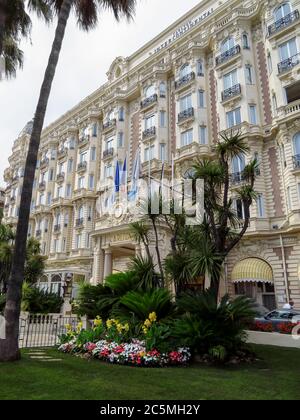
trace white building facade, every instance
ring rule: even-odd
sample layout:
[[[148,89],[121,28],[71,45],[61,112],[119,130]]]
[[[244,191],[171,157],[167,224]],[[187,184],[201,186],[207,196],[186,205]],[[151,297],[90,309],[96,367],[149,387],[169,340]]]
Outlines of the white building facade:
[[[255,187],[258,197],[251,210],[251,223],[246,237],[230,255],[226,263],[223,289],[231,294],[247,294],[271,309],[282,306],[286,301],[294,300],[296,308],[300,309],[300,13],[300,1],[258,0],[232,0],[222,1],[204,0],[197,6],[130,57],[115,59],[109,70],[107,83],[43,131],[34,189],[29,234],[40,240],[43,253],[48,256],[46,275],[41,281],[56,290],[72,279],[74,284],[80,279],[100,283],[110,273],[124,270],[132,256],[142,251],[132,237],[129,228],[130,218],[100,216],[96,209],[97,199],[104,194],[108,179],[114,179],[116,160],[122,168],[126,159],[130,177],[137,151],[141,151],[142,169],[147,174],[150,161],[152,177],[159,177],[164,163],[167,176],[171,174],[172,156],[175,156],[175,172],[177,177],[184,177],[198,157],[214,158],[214,147],[222,131],[238,129],[244,133],[251,151],[245,159],[236,159],[232,164],[232,194],[234,198],[236,189],[243,182],[241,174],[246,163],[255,157],[261,164]],[[18,206],[30,131],[30,124],[23,131],[15,142],[5,175],[6,183],[5,217],[7,223],[15,224],[18,216]],[[160,237],[162,247],[167,255],[169,247],[167,233],[161,230]],[[237,216],[243,219],[243,210],[239,199],[234,199]]]

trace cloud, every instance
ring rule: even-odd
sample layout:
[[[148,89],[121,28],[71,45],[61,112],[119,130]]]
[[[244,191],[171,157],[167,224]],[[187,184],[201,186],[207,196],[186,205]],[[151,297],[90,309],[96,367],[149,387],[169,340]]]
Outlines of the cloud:
[[[88,33],[79,30],[73,17],[69,22],[58,67],[53,86],[46,117],[45,125],[49,124],[71,108],[106,82],[106,73],[114,59],[118,56],[129,56],[162,31],[199,2],[198,0],[172,0],[172,2],[157,0],[139,0],[135,21],[128,24],[125,20],[117,24],[112,15],[106,12],[101,17],[98,28]],[[25,55],[24,70],[17,73],[17,78],[13,80],[0,82],[0,185],[3,184],[2,177],[4,170],[8,165],[7,159],[11,153],[13,142],[28,121],[33,117],[44,72],[53,39],[55,26],[47,26],[33,17],[32,43],[23,41],[22,45]]]

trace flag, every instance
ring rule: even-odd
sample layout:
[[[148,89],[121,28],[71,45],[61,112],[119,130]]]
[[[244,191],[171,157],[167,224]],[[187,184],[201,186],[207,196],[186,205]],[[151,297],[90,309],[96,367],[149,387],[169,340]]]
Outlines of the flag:
[[[138,180],[140,179],[141,169],[140,149],[138,149],[136,154],[132,172],[131,183],[131,190],[129,193],[129,199],[135,199],[136,196],[138,191]]]
[[[120,190],[120,170],[119,163],[117,160],[116,164],[115,181],[115,191],[117,194]]]
[[[120,185],[123,187],[127,186],[127,155],[124,161],[123,168],[121,175],[121,178]]]

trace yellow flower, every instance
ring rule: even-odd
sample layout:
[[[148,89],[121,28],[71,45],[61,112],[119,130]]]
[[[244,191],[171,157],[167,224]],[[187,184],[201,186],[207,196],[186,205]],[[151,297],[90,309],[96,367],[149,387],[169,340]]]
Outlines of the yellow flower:
[[[155,312],[151,313],[149,316],[149,320],[153,323],[157,321],[157,316]]]
[[[128,323],[126,323],[124,327],[124,329],[127,333],[128,332],[130,328]]]
[[[144,357],[146,354],[146,352],[141,352],[139,355],[140,357]]]
[[[81,331],[83,327],[83,323],[81,322],[80,321],[77,325],[77,328],[76,329],[78,333],[81,332]]]
[[[103,324],[102,319],[98,316],[94,321],[94,326],[97,327],[102,325]]]
[[[148,332],[148,330],[144,325],[143,330],[143,332],[146,336]]]
[[[72,326],[70,324],[66,324],[65,327],[67,331],[67,332],[71,332],[72,330]]]
[[[114,323],[114,320],[107,320],[106,324],[108,329],[111,329]]]
[[[144,325],[146,328],[150,328],[152,324],[150,320],[148,319],[147,319],[144,324]]]
[[[123,326],[121,324],[117,324],[117,329],[118,333],[120,333],[121,334],[123,330]]]

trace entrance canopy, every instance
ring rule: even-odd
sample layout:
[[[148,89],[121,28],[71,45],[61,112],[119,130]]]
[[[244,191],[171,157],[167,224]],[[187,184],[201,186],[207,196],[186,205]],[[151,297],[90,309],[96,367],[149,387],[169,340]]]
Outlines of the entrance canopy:
[[[247,282],[252,283],[267,283],[274,284],[272,269],[270,265],[264,261],[260,259],[256,258],[250,258],[243,260],[236,264],[232,272],[231,279],[233,283],[243,283]]]

